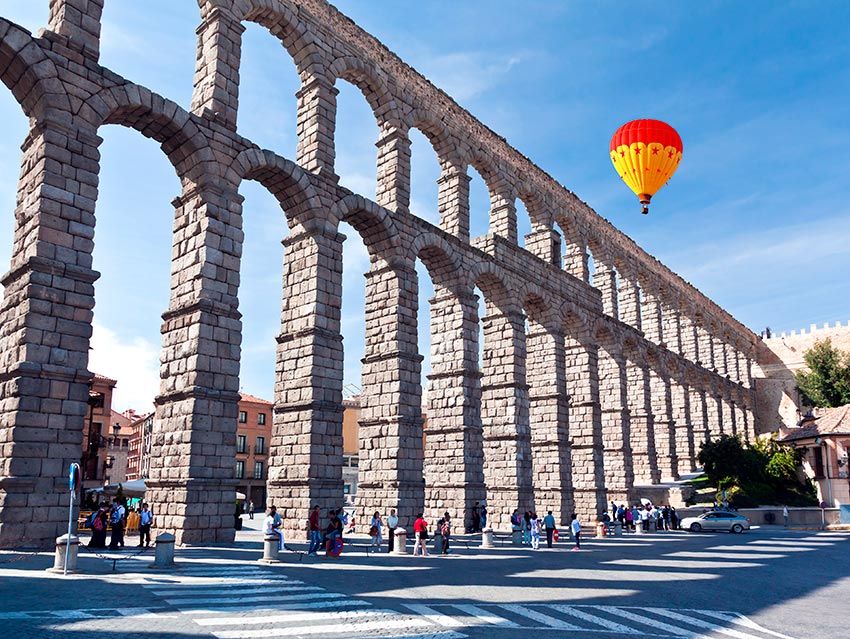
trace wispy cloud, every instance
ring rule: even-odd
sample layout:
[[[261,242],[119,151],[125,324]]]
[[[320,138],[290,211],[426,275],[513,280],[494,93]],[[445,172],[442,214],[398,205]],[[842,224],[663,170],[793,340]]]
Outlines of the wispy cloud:
[[[504,55],[495,54],[491,51],[465,51],[431,56],[422,60],[420,70],[433,82],[461,103],[469,100],[497,86],[506,75],[527,58],[528,54],[516,53]]]
[[[160,346],[140,337],[125,338],[113,330],[94,322],[91,343],[89,370],[119,380],[113,396],[113,408],[119,412],[132,407],[139,412],[144,412],[152,409],[153,401],[159,390],[159,362]]]

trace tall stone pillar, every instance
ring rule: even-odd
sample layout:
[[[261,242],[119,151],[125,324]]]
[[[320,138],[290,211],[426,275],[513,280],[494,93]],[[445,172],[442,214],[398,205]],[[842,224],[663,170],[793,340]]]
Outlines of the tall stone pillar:
[[[538,323],[532,323],[527,337],[527,378],[530,386],[529,390],[533,469],[534,508],[539,515],[551,509],[558,525],[567,525],[575,508],[572,477],[572,450],[568,423],[569,413],[567,388],[564,334],[560,329],[547,329]]]
[[[298,143],[296,153],[296,162],[306,170],[326,176],[333,181],[339,178],[334,172],[335,152],[335,143],[336,97],[340,91],[325,78],[314,76],[305,81],[296,94],[297,104],[297,129]]]
[[[682,355],[683,351],[683,345],[681,331],[681,322],[679,310],[674,305],[662,305],[663,342],[671,352]]]
[[[730,398],[723,398],[723,409],[725,429],[729,434],[736,436],[740,434],[737,426],[736,413],[734,401]]]
[[[561,236],[557,231],[551,228],[542,228],[526,235],[525,238],[525,249],[549,264],[561,267]]]
[[[238,19],[227,10],[220,7],[215,7],[206,13],[197,31],[198,37],[196,64],[191,110],[194,114],[212,116],[221,124],[235,131],[237,123],[239,88],[239,73],[241,54],[242,35],[245,29]]]
[[[224,191],[210,186],[187,191],[175,200],[171,297],[168,310],[163,314],[160,394],[156,399],[147,499],[157,514],[157,526],[174,532],[177,544],[230,542],[234,537],[235,463],[241,341],[241,316],[238,310],[238,287],[242,237],[241,198],[235,190]]]
[[[689,315],[683,313],[680,315],[681,335],[682,355],[690,361],[696,363],[700,361],[699,343],[697,327]]]
[[[647,339],[657,344],[663,344],[664,335],[663,326],[662,305],[659,296],[654,292],[645,291],[644,295],[642,313],[642,324],[644,333]]]
[[[82,51],[86,56],[95,61],[99,60],[101,22],[104,0],[51,0],[48,22],[49,30],[67,38],[71,48]]]
[[[599,260],[596,264],[596,270],[593,276],[593,286],[599,290],[602,298],[603,312],[608,315],[616,319],[618,316],[618,301],[617,278],[616,272],[612,266]]]
[[[659,469],[656,448],[649,369],[643,356],[627,361],[628,396],[632,457],[636,484],[658,484],[661,476]]]
[[[600,348],[599,355],[599,378],[601,403],[605,480],[609,500],[618,503],[629,503],[633,495],[634,478],[633,457],[631,443],[630,414],[628,403],[628,381],[626,363],[621,353],[609,352]]]
[[[573,442],[572,452],[573,466],[573,485],[576,511],[584,521],[595,521],[595,517],[607,508],[607,498],[604,481],[602,423],[599,390],[597,347],[591,343],[582,343],[571,338],[565,349],[567,384],[570,401],[569,421],[571,438]]]
[[[719,376],[726,378],[728,374],[727,353],[727,345],[721,340],[717,338],[714,338],[714,358],[715,368]]]
[[[469,186],[471,179],[464,168],[449,164],[443,166],[441,177],[438,180],[438,208],[440,216],[440,228],[464,242],[469,242],[470,234]]]
[[[697,326],[699,361],[702,366],[709,371],[716,371],[714,349],[714,341],[709,331],[701,326]]]
[[[483,427],[484,465],[488,519],[493,528],[510,531],[510,515],[517,507],[522,512],[532,508],[532,485],[533,481],[528,388],[526,381],[526,350],[525,317],[520,308],[499,309],[490,301],[484,320],[483,376],[481,390],[481,419]]]
[[[697,451],[695,438],[693,405],[692,407],[690,388],[685,384],[677,380],[671,380],[671,388],[672,404],[675,427],[675,448],[679,473],[689,473],[696,470],[696,457]]]
[[[706,393],[703,389],[690,386],[691,410],[691,415],[693,420],[694,428],[695,456],[698,456],[700,449],[702,443],[712,440],[709,425],[709,420],[707,398]],[[699,464],[698,459],[695,463]]]
[[[639,285],[636,280],[625,277],[621,277],[620,281],[618,307],[620,320],[639,331],[642,331],[641,304],[641,297]]]
[[[365,349],[362,365],[362,387],[359,435],[358,521],[368,521],[374,511],[386,513],[395,507],[402,527],[412,527],[415,517],[424,508],[423,453],[423,422],[421,410],[421,356],[418,351],[417,318],[418,283],[416,272],[412,265],[389,267],[381,263],[366,274],[365,310],[366,314]]]
[[[723,414],[722,401],[720,396],[716,390],[712,388],[712,393],[708,398],[709,429],[712,439],[716,439],[724,433]]]
[[[470,288],[453,291],[435,284],[435,295],[431,300],[431,358],[432,372],[428,377],[428,419],[426,427],[425,472],[426,515],[434,520],[447,511],[458,526],[469,527],[474,503],[485,499],[482,429],[480,412],[481,392],[481,374],[478,368],[478,298]]]
[[[568,273],[584,282],[589,283],[590,277],[588,259],[588,252],[586,243],[579,233],[573,230],[565,236],[565,252],[563,262],[564,268]]]
[[[284,268],[281,328],[277,350],[274,421],[269,457],[268,488],[268,504],[277,506],[283,517],[286,535],[302,540],[306,535],[304,524],[310,508],[318,504],[324,517],[328,509],[340,507],[343,493],[342,466],[342,418],[343,350],[340,329],[340,300],[342,292],[342,245],[345,237],[329,225],[317,225],[311,228],[298,227],[284,241]]]
[[[377,164],[377,185],[376,202],[383,207],[402,213],[409,212],[410,196],[411,164],[411,143],[406,132],[394,128],[384,133],[376,145],[378,149]]]
[[[740,399],[733,404],[733,408],[735,419],[735,423],[737,431],[743,442],[750,443],[750,434],[746,422],[744,410]]]
[[[517,212],[514,194],[506,191],[495,193],[491,206],[490,217],[490,233],[501,236],[513,244],[517,244],[518,240],[517,223]]]
[[[92,269],[92,257],[100,139],[92,132],[68,129],[56,123],[42,122],[34,125],[25,140],[15,215],[14,240],[10,270],[1,278],[5,291],[0,312],[0,397],[0,527],[0,547],[31,546],[49,549],[68,524],[68,469],[71,462],[80,462],[85,418],[88,414],[89,383],[93,375],[87,369],[94,302],[94,283],[100,275]],[[65,167],[51,158],[67,157]]]
[[[678,480],[678,464],[676,452],[676,424],[673,416],[671,383],[670,379],[666,374],[650,369],[650,377],[652,392],[652,407],[656,452],[662,481]]]

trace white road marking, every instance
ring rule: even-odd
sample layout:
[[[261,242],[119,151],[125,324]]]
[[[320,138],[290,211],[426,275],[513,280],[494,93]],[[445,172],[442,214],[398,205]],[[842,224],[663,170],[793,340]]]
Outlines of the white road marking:
[[[224,606],[220,606],[214,609],[197,608],[193,609],[182,609],[181,612],[185,615],[216,615],[246,612],[258,613],[260,612],[272,614],[287,610],[313,610],[363,606],[370,606],[371,604],[365,601],[356,599],[344,600],[333,599],[335,600],[306,602],[290,604],[276,604],[272,606],[267,604]]]
[[[181,588],[170,590],[152,590],[150,591],[159,596],[180,594],[185,593],[189,588],[193,592],[203,592],[205,591],[214,592],[231,590],[231,592],[245,593],[256,592],[270,592],[284,587],[290,589],[295,586],[303,585],[303,581],[290,581],[282,583],[274,581],[270,581],[267,586],[263,583],[247,585],[243,584],[233,584],[229,582],[216,585],[212,584],[206,585],[186,585]],[[155,587],[170,587],[166,583]]]
[[[474,617],[483,622],[488,624],[505,628],[520,628],[519,624],[491,613],[486,610],[475,605],[467,604],[451,604],[456,608],[462,611],[468,615]]]
[[[517,615],[526,617],[548,627],[566,630],[582,630],[577,626],[570,624],[563,620],[555,618],[533,609],[527,606],[516,604],[502,604],[500,607]]]
[[[712,611],[699,610],[701,614],[713,617],[722,620],[738,624],[782,639],[794,639],[794,638],[784,634],[773,631],[763,627],[744,616],[736,613],[728,613]]]
[[[330,633],[343,633],[349,637],[359,633],[371,631],[383,631],[392,629],[415,628],[429,625],[428,621],[420,619],[409,618],[407,619],[387,619],[347,624],[343,626],[335,624],[329,625],[319,625],[288,627],[280,627],[250,630],[218,631],[212,630],[212,634],[221,639],[250,639],[256,637],[271,637],[312,635]]]
[[[588,613],[571,606],[558,604],[553,604],[552,608],[563,613],[577,618],[592,624],[601,626],[615,632],[626,634],[640,634],[632,628]]]
[[[668,609],[647,607],[642,609],[652,613],[657,614],[689,624],[698,627],[739,639],[760,639],[753,635],[729,628],[725,628],[716,624],[709,622]]]
[[[294,611],[287,614],[274,614],[255,617],[211,617],[192,619],[196,623],[203,626],[229,626],[303,622],[308,621],[345,621],[358,618],[368,619],[375,618],[383,618],[400,615],[396,612],[391,610],[344,610],[340,611],[306,612]]]
[[[185,605],[201,605],[216,604],[224,606],[228,606],[232,603],[237,605],[249,603],[270,602],[284,602],[318,599],[329,599],[342,598],[347,596],[339,593],[316,592],[314,593],[283,595],[275,595],[271,594],[263,596],[251,596],[226,599],[203,597],[184,597],[173,599],[164,599],[168,603],[176,606]]]
[[[323,591],[323,588],[316,586],[284,586],[276,585],[271,587],[259,588],[250,588],[233,592],[206,591],[202,592],[197,592],[191,588],[178,590],[158,591],[151,591],[158,596],[178,596],[189,597],[193,599],[200,597],[217,597],[226,598],[222,601],[243,601],[250,596],[258,596],[263,595],[268,596],[275,595],[282,592],[312,592]],[[182,603],[181,599],[166,599],[171,603],[177,601]]]
[[[657,628],[671,634],[692,639],[697,639],[703,635],[698,635],[692,631],[675,626],[670,625],[645,615],[639,615],[626,609],[613,606],[598,606],[598,608],[610,613],[614,616],[619,618],[626,619]]]
[[[434,624],[449,628],[456,628],[465,626],[462,622],[452,617],[443,614],[426,605],[420,604],[401,604],[406,608],[429,620]]]

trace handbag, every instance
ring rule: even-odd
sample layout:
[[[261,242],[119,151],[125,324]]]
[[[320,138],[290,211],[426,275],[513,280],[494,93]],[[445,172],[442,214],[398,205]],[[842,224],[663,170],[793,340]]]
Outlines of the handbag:
[[[369,531],[369,536],[373,537],[378,535],[378,527],[376,526],[372,526]]]

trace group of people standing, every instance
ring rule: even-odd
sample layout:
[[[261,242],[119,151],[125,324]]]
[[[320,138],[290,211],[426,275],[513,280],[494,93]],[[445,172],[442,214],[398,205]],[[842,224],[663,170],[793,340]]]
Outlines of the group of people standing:
[[[512,533],[520,535],[520,543],[538,551],[542,532],[545,532],[547,547],[552,548],[557,530],[557,523],[552,511],[548,511],[546,516],[540,519],[535,511],[527,511],[521,516],[518,509],[511,514],[511,520]],[[574,538],[575,544],[572,550],[580,550],[581,526],[577,514],[573,513],[571,517],[570,532]]]
[[[138,517],[139,542],[137,547],[149,547],[151,542],[150,532],[153,522],[153,515],[147,503],[142,503],[135,513],[131,513],[121,499],[114,497],[111,503],[105,501],[99,505],[97,510],[90,515],[86,523],[92,532],[88,548],[107,548],[106,542],[107,532],[111,532],[109,549],[114,550],[125,547],[124,534],[129,517],[134,514]]]
[[[619,522],[624,531],[636,531],[637,526],[641,526],[643,532],[657,531],[680,530],[680,519],[674,507],[669,505],[655,506],[649,502],[642,504],[636,504],[630,507],[625,504],[616,504],[612,501],[610,514],[606,513],[609,521]]]

